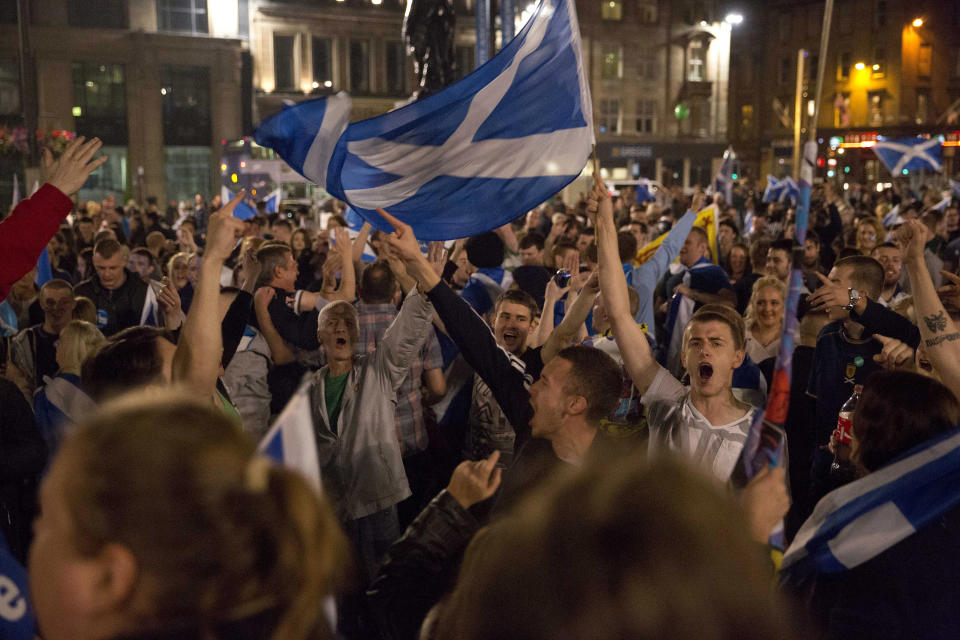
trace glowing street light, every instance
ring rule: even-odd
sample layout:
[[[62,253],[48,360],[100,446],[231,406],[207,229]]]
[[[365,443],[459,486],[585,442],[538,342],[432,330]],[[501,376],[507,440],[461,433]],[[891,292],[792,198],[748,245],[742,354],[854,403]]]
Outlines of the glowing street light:
[[[725,18],[725,22],[726,22],[732,25],[738,25],[742,23],[744,18],[742,14],[736,13],[729,13]]]
[[[855,70],[860,71],[864,70],[866,66],[864,62],[857,62],[855,65]]]
[[[912,22],[912,26],[916,28],[919,28],[923,26],[924,22],[922,18],[920,17],[916,17]]]

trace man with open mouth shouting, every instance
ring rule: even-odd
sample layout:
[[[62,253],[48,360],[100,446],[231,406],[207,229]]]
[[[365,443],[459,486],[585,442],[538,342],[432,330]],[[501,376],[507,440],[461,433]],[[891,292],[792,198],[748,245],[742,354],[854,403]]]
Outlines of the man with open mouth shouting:
[[[670,447],[725,482],[730,478],[741,452],[750,426],[753,409],[735,398],[731,390],[733,372],[744,360],[745,332],[743,319],[733,309],[720,305],[708,304],[698,310],[685,328],[681,348],[681,362],[690,375],[690,388],[685,387],[654,359],[648,341],[630,313],[627,286],[619,260],[616,231],[611,200],[604,184],[596,177],[595,186],[589,197],[588,214],[595,219],[599,258],[601,291],[626,370],[642,395],[642,402],[647,407],[651,451]]]

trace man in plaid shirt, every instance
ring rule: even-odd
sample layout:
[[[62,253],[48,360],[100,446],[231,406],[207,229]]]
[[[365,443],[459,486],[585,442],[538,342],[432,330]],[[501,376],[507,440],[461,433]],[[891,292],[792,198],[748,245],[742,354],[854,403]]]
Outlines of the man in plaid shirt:
[[[424,421],[424,404],[432,404],[444,396],[446,389],[440,345],[435,334],[429,337],[420,354],[398,391],[395,419],[396,431],[412,496],[397,506],[401,527],[405,528],[433,496],[437,491],[427,451],[429,440]],[[397,315],[397,303],[400,293],[395,275],[386,261],[378,261],[367,266],[361,274],[358,310],[360,330],[358,348],[370,353],[376,349],[384,333]],[[427,393],[421,391],[422,385]]]

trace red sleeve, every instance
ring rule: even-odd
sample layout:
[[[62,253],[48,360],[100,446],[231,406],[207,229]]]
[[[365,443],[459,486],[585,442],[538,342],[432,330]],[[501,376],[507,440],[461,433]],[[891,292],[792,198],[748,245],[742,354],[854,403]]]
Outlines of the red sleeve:
[[[44,184],[33,196],[20,202],[9,217],[0,222],[0,302],[6,298],[12,285],[34,267],[43,249],[57,231],[61,222],[66,218],[73,206],[73,202],[58,189],[50,184]]]

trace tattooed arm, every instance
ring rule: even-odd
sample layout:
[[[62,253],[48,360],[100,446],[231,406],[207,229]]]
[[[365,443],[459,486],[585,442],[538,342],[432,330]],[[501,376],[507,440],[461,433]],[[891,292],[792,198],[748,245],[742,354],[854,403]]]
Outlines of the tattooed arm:
[[[956,395],[960,398],[960,333],[939,299],[931,277],[923,258],[924,248],[924,235],[921,223],[914,221],[909,221],[898,229],[897,238],[902,250],[912,286],[914,303],[916,314],[919,319],[919,327],[927,356],[941,380]]]

